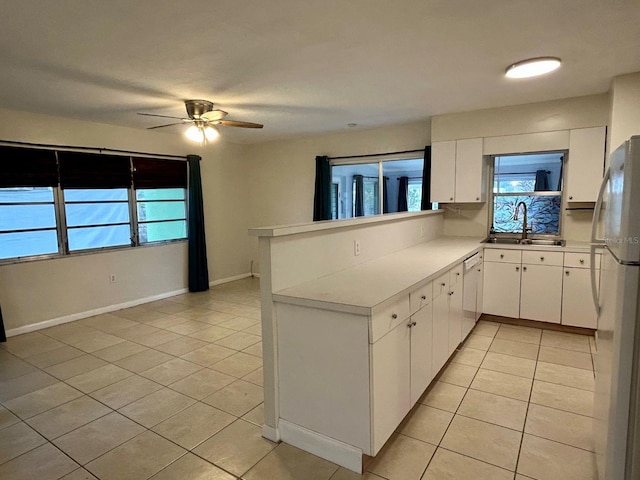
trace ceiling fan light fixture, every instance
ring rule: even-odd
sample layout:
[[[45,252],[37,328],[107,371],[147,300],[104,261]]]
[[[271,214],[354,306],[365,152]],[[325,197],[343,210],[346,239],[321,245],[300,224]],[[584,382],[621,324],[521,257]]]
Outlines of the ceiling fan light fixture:
[[[220,134],[218,130],[214,127],[207,125],[204,129],[204,135],[207,141],[212,141],[216,140],[219,136]]]
[[[505,70],[505,76],[509,78],[528,78],[537,76],[552,72],[561,66],[561,60],[556,57],[539,57],[518,62],[511,65]]]
[[[205,135],[203,131],[200,127],[196,125],[191,125],[193,126],[188,127],[185,132],[185,136],[190,140],[201,143],[205,140]]]

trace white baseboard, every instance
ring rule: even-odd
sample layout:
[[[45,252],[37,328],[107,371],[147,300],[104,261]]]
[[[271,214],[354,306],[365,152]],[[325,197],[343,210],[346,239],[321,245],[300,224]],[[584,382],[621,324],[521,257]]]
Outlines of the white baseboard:
[[[281,438],[280,437],[280,433],[278,429],[264,424],[262,427],[262,436],[274,442],[280,442]]]
[[[209,282],[209,286],[214,286],[231,282],[239,280],[253,276],[251,274],[252,273],[244,273],[246,274],[235,275],[237,276],[227,277],[222,279],[214,280]],[[258,275],[254,274],[253,277]]]
[[[354,472],[360,474],[362,473],[362,451],[357,448],[287,421],[280,418],[278,423],[281,440],[308,452],[337,464]]]

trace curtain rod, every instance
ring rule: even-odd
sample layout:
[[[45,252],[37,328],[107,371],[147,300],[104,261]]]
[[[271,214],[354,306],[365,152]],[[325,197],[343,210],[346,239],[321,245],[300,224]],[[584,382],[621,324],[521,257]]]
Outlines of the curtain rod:
[[[19,146],[42,147],[53,149],[70,149],[86,151],[108,152],[132,155],[142,155],[162,157],[175,159],[186,160],[186,156],[182,156],[170,154],[166,154],[142,152],[123,150],[106,148],[96,147],[77,146],[67,145],[40,144],[36,143],[13,141],[3,140],[0,139],[0,143]]]
[[[498,172],[498,175],[526,175],[537,174],[538,171],[535,171],[531,172]],[[547,170],[543,171],[548,174],[553,172]]]
[[[417,177],[408,177],[406,178],[410,180],[415,179],[422,179],[422,177],[421,177],[415,176]],[[397,177],[397,180],[399,180],[403,177]]]
[[[402,154],[409,153],[415,153],[420,152],[424,153],[424,149],[420,149],[418,150],[410,150],[393,152],[381,153],[366,154],[360,155],[342,156],[336,157],[326,157],[330,160],[350,159],[355,158],[359,158],[374,157],[392,155]]]

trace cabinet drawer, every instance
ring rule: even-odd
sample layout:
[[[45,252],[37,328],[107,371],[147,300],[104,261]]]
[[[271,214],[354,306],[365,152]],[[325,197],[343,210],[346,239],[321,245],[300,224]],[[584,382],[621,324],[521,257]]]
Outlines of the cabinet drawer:
[[[450,286],[462,282],[462,279],[463,265],[461,264],[452,268],[449,272],[449,282]]]
[[[449,291],[449,272],[443,274],[436,278],[433,282],[433,297],[434,299],[440,295]]]
[[[485,261],[493,262],[516,263],[521,263],[521,256],[522,252],[521,250],[499,249],[484,249],[484,257]]]
[[[586,268],[590,268],[590,254],[586,253],[571,253],[567,252],[569,253],[565,253],[564,262],[564,267]],[[598,269],[600,268],[600,254],[595,255],[596,263],[595,268]]]
[[[535,251],[526,250],[522,252],[522,264],[563,266],[564,256],[563,252]]]
[[[432,288],[433,290],[432,282],[428,282],[428,283],[410,293],[410,310],[411,316],[423,307],[430,303],[432,299]]]
[[[405,295],[394,302],[387,304],[383,304],[380,309],[374,312],[371,319],[370,344],[375,342],[400,323],[406,320],[410,315],[410,310],[409,295]]]

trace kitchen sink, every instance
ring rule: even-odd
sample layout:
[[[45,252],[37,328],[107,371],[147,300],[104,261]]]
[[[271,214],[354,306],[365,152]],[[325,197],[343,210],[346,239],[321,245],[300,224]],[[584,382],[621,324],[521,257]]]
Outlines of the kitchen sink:
[[[541,239],[525,239],[523,240],[519,238],[500,238],[494,237],[492,238],[487,238],[483,243],[505,244],[510,245],[523,245],[546,246],[557,246],[561,247],[565,246],[566,242],[565,240]]]

